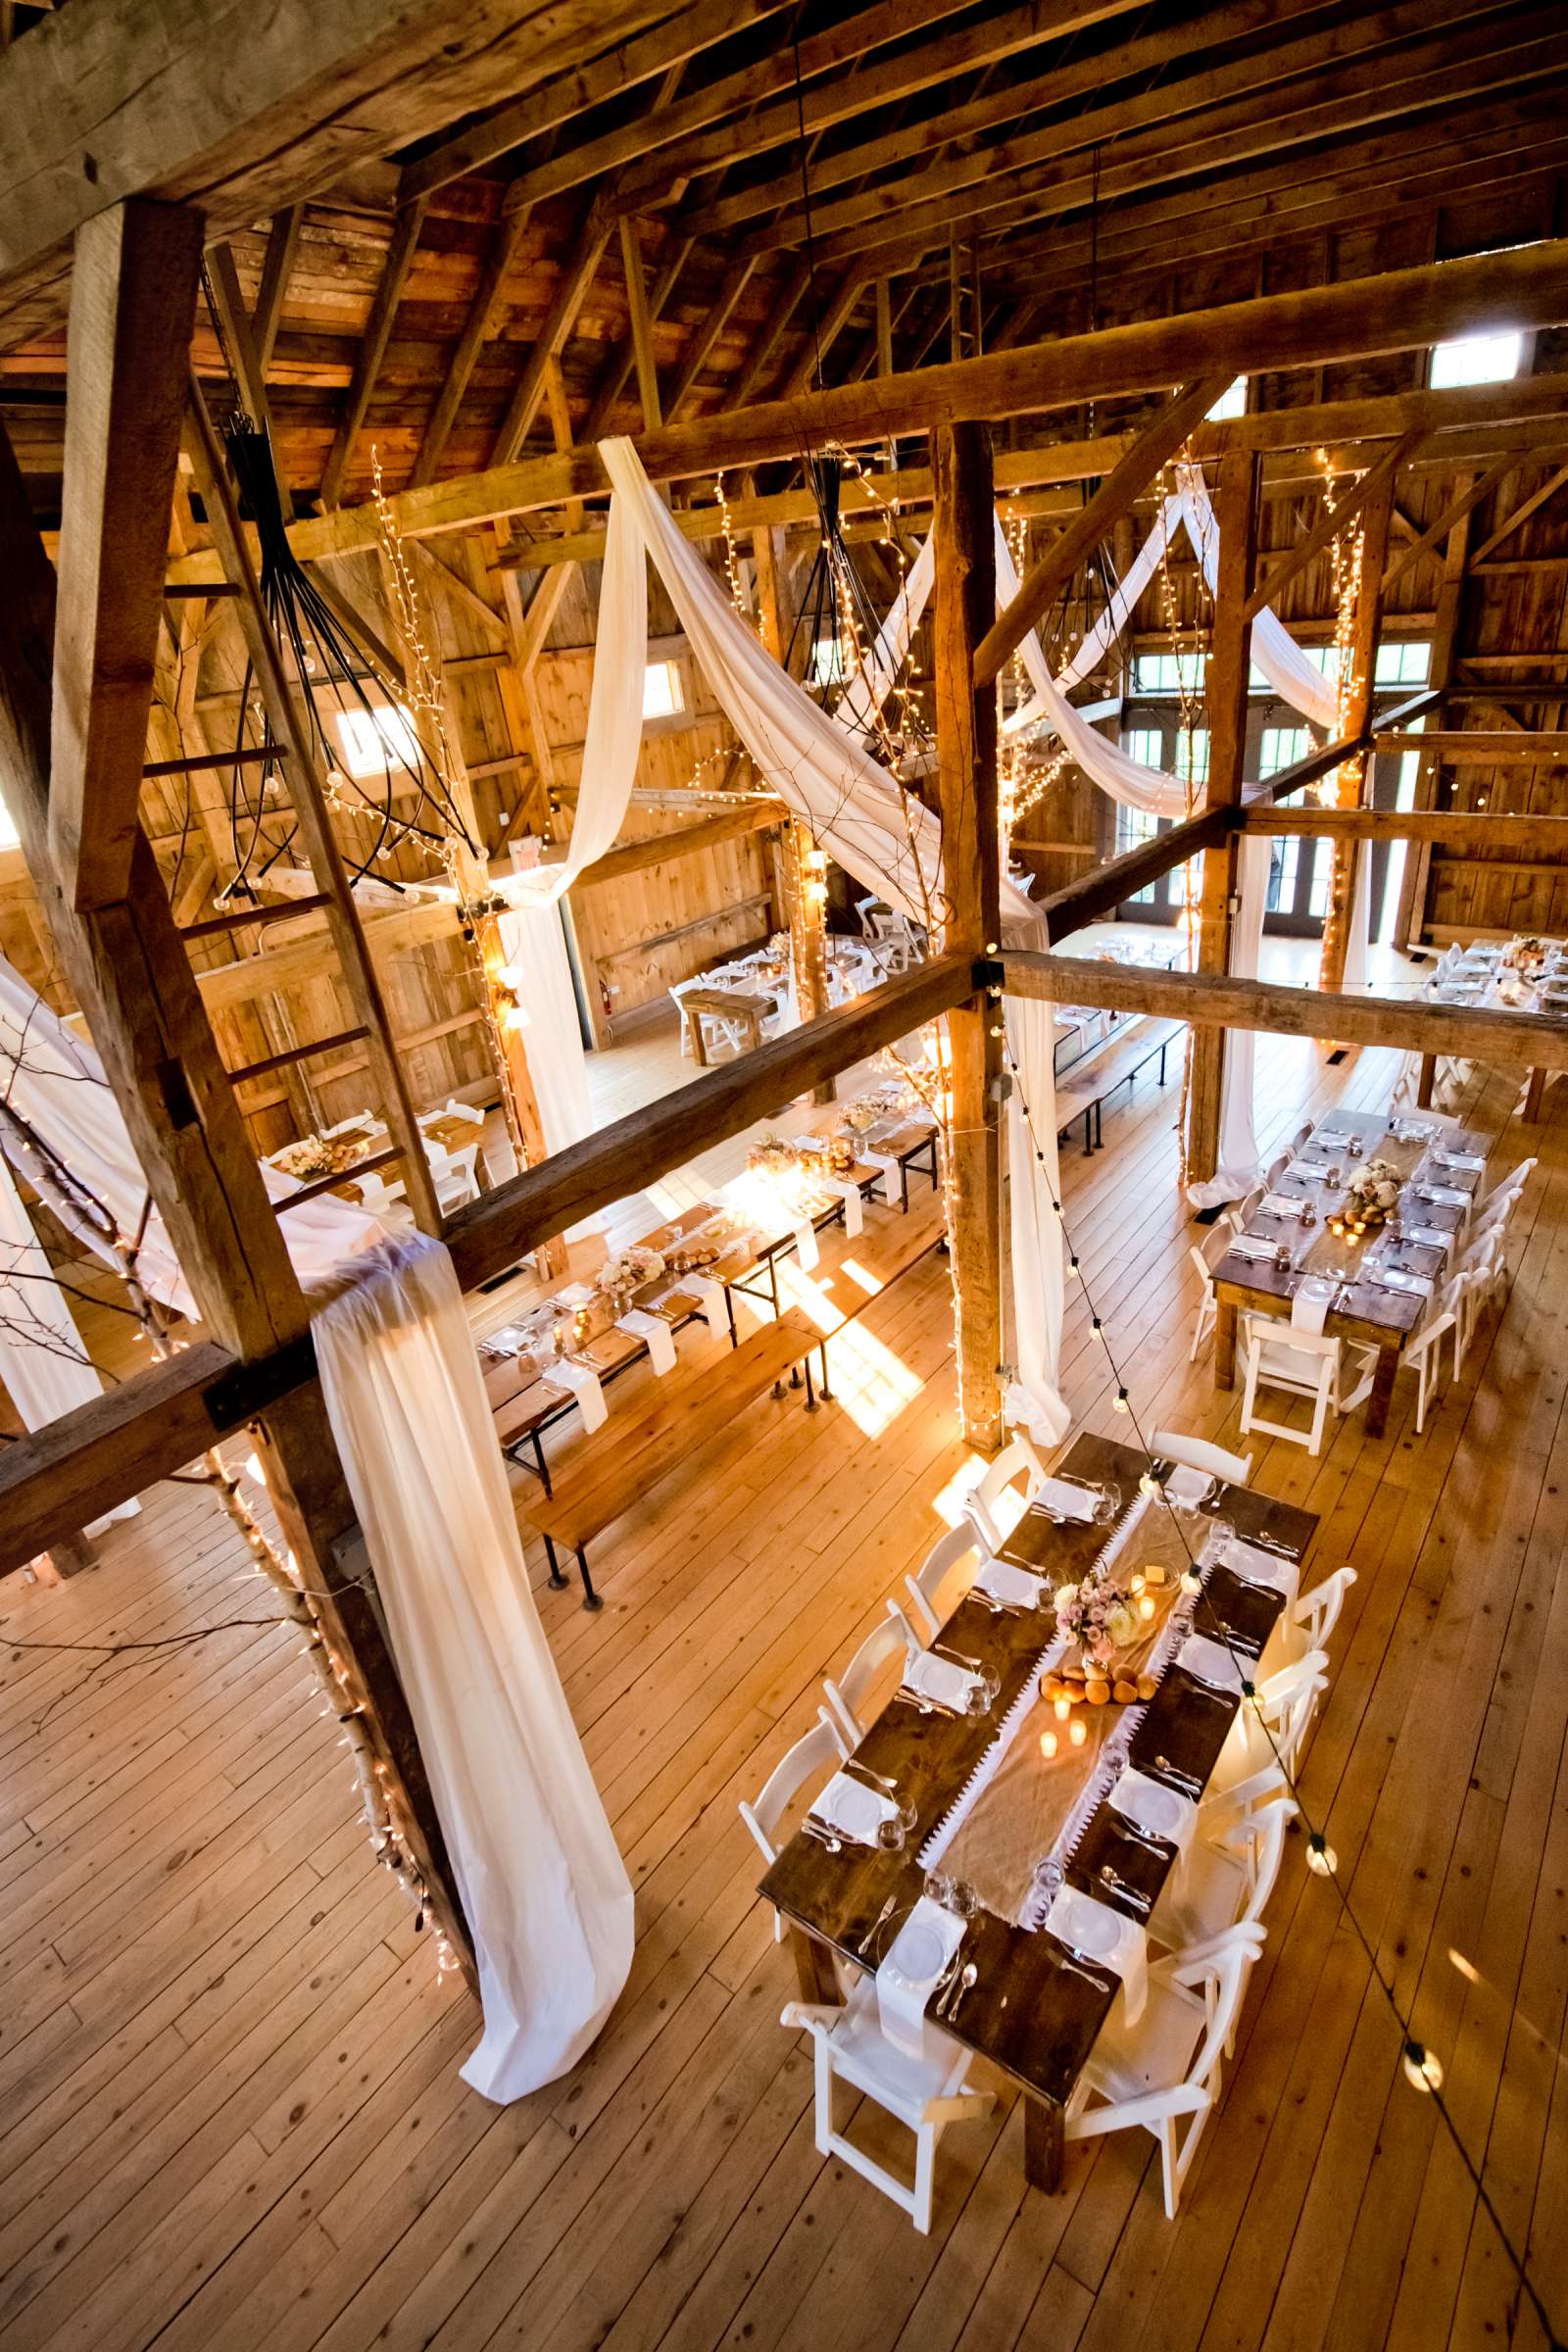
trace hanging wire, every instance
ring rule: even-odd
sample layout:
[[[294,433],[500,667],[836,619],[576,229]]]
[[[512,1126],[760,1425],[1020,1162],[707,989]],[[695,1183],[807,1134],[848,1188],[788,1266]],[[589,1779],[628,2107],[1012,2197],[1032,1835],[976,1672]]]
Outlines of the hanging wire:
[[[1254,1679],[1255,1661],[1236,1648],[1229,1628],[1220,1620],[1198,1578],[1199,1559],[1156,1468],[1156,1462],[1071,1238],[1059,1185],[1038,1136],[1004,1015],[1004,1054],[1037,1164],[1048,1175],[1052,1210],[1059,1225],[1068,1270],[1082,1289],[1093,1334],[1099,1341],[1114,1382],[1117,1407],[1125,1411],[1147,1465],[1139,1486],[1162,1506],[1188,1562],[1188,1572],[1198,1589],[1194,1596],[1194,1624],[1204,1618],[1202,1634],[1222,1645],[1237,1672],[1243,1701],[1265,1740],[1302,1823],[1313,1872],[1332,1884],[1344,1917],[1363,1953],[1372,1979],[1394,2019],[1399,2035],[1401,2062],[1432,2101],[1523,2292],[1539,2321],[1550,2352],[1568,2352],[1553,2324],[1454,2121],[1438,2080],[1424,2073],[1430,2055],[1420,2041],[1339,1878],[1325,1831],[1309,1813],[1297,1779],[1286,1764],[1259,1701]],[[999,1004],[1004,992],[994,987],[987,993]]]

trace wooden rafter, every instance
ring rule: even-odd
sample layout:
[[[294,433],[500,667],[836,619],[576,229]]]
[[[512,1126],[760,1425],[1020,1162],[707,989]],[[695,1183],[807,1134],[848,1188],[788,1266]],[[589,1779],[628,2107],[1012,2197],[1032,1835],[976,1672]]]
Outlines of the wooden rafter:
[[[264,380],[270,363],[282,310],[298,251],[306,208],[303,203],[293,203],[275,214],[270,223],[254,313],[251,321],[253,339]]]
[[[367,327],[358,352],[348,397],[321,478],[321,506],[334,508],[340,501],[344,479],[371,400],[390,338],[395,318],[423,226],[424,204],[416,199],[397,213]]]
[[[72,393],[68,414],[58,612],[54,632],[53,775],[49,809],[50,846],[63,886],[75,908],[105,906],[125,896],[138,815],[184,398],[184,377],[201,265],[202,217],[189,209],[138,201],[100,215],[78,234],[70,327]]]

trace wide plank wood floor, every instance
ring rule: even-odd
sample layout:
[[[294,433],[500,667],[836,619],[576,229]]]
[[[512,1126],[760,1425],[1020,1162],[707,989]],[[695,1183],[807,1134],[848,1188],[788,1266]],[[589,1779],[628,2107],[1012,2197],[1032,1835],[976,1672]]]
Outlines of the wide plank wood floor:
[[[1363,1950],[1293,1838],[1225,2099],[1171,2226],[1145,2134],[1074,2151],[1059,2197],[1025,2188],[1017,2103],[946,2139],[932,2237],[812,2148],[808,2059],[776,2021],[792,1976],[754,1892],[758,1864],[735,1808],[813,1715],[820,1688],[940,1529],[936,1501],[965,1471],[951,1386],[952,1306],[935,1259],[876,1303],[834,1370],[841,1402],[815,1417],[764,1400],[595,1548],[603,1616],[541,1589],[540,1608],[639,1894],[638,1955],[612,2025],[572,2077],[501,2111],[458,2081],[476,2018],[365,1846],[349,1770],[290,1637],[250,1622],[189,1644],[191,1628],[267,1616],[267,1592],[201,1493],[166,1485],[105,1544],[105,1566],[57,1590],[4,1590],[0,1735],[4,2024],[0,2044],[0,2345],[44,2352],[343,2352],[527,2346],[530,2352],[1198,2352],[1542,2344],[1431,2103],[1412,2094]],[[1384,1441],[1344,1424],[1318,1461],[1276,1442],[1252,1476],[1323,1515],[1316,1565],[1358,1568],[1304,1777],[1367,1936],[1446,2069],[1446,2093],[1498,2212],[1568,2325],[1568,2081],[1561,2058],[1568,1990],[1568,1612],[1564,1313],[1568,1308],[1568,1096],[1553,1088],[1542,1128],[1519,1126],[1514,1073],[1479,1073],[1465,1110],[1496,1134],[1496,1166],[1541,1153],[1519,1222],[1513,1293],[1417,1441],[1404,1380]],[[1106,1122],[1104,1154],[1063,1160],[1074,1241],[1144,1420],[1233,1436],[1237,1410],[1187,1358],[1196,1287],[1176,1186],[1175,1089],[1146,1082]],[[1269,1041],[1258,1056],[1266,1143],[1332,1100],[1382,1105],[1395,1058],[1378,1053],[1327,1069],[1304,1043]],[[1064,1379],[1081,1424],[1124,1434],[1081,1294],[1070,1304]],[[107,1667],[24,1643],[106,1640],[154,1643]]]

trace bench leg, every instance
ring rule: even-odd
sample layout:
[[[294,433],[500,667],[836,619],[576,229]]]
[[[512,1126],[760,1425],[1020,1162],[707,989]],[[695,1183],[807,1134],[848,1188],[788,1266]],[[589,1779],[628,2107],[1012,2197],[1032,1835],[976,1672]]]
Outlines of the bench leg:
[[[781,1400],[786,1395],[786,1386],[782,1379],[775,1381],[772,1387],[771,1394],[774,1400]]]
[[[1159,1053],[1158,1083],[1162,1088],[1166,1082],[1166,1059],[1167,1046],[1161,1046]]]
[[[1084,1119],[1085,1147],[1085,1156],[1092,1155],[1094,1148],[1094,1130],[1095,1106],[1092,1104],[1086,1108]]]
[[[543,1452],[541,1434],[536,1429],[531,1435],[531,1442],[538,1475],[541,1481],[546,1498],[552,1497],[552,1484],[546,1458]]]
[[[732,1349],[738,1346],[738,1334],[732,1289],[726,1284],[724,1291],[724,1297],[729,1337]]]
[[[829,1385],[828,1367],[825,1341],[822,1341],[819,1350],[821,1373],[819,1388],[821,1399],[825,1402],[835,1401],[834,1396]]]
[[[552,1538],[547,1534],[544,1539],[549,1564],[548,1583],[552,1589],[560,1590],[565,1588],[569,1580],[562,1573]]]
[[[808,1413],[815,1413],[819,1408],[814,1389],[809,1359],[805,1362],[805,1383],[807,1394],[807,1399],[805,1409]]]
[[[584,1547],[578,1544],[574,1549],[584,1595],[583,1606],[586,1611],[596,1611],[602,1608],[604,1602],[592,1584]]]
[[[789,1385],[791,1389],[799,1389],[802,1384],[800,1364],[796,1364],[791,1366]]]

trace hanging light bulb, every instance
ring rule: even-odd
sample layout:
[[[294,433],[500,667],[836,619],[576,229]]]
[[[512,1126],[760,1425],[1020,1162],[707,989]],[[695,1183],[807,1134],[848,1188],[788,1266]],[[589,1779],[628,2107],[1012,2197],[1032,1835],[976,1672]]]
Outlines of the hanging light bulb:
[[[1438,2057],[1413,2037],[1404,2043],[1401,2058],[1402,2071],[1413,2088],[1425,2095],[1440,2089],[1444,2080],[1444,2070]]]
[[[1314,1832],[1308,1836],[1306,1861],[1307,1868],[1320,1877],[1329,1878],[1336,1874],[1338,1866],[1337,1855],[1320,1832]]]
[[[1114,1404],[1114,1411],[1124,1415],[1130,1413],[1130,1405],[1128,1392],[1124,1386],[1118,1386]]]

